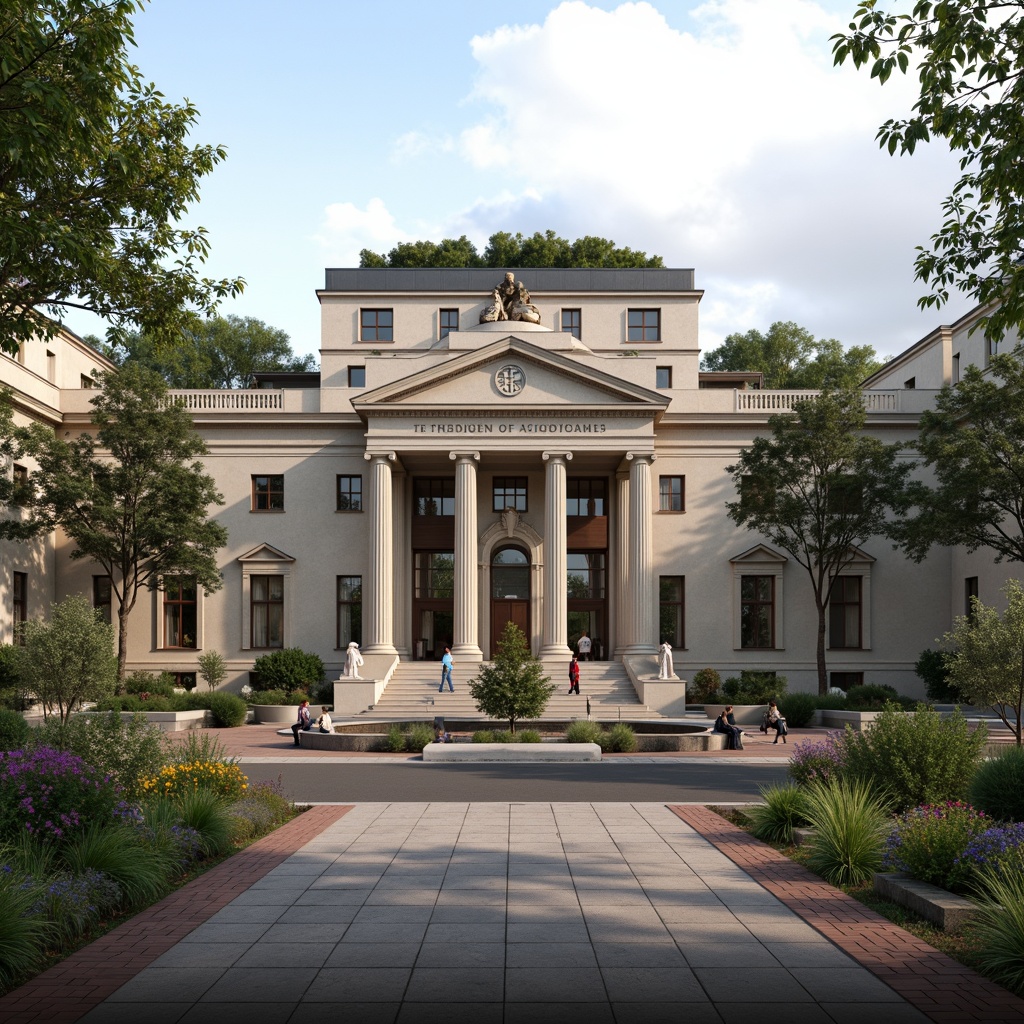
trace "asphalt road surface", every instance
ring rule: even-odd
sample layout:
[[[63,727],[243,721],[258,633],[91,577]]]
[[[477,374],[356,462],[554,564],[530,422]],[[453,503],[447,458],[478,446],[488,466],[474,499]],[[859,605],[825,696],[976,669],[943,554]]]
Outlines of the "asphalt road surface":
[[[786,764],[710,764],[684,759],[662,764],[538,764],[530,765],[358,764],[351,761],[328,764],[244,764],[243,768],[251,782],[281,779],[286,797],[300,803],[397,802],[664,802],[737,803],[759,801],[759,788],[786,780]]]

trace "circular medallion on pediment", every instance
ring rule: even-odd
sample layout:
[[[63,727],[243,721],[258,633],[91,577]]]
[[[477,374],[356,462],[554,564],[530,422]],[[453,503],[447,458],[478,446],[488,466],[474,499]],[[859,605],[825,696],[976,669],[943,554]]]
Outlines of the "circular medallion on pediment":
[[[526,379],[524,371],[518,366],[508,363],[497,370],[494,377],[494,382],[499,393],[507,397],[515,396],[522,392]]]

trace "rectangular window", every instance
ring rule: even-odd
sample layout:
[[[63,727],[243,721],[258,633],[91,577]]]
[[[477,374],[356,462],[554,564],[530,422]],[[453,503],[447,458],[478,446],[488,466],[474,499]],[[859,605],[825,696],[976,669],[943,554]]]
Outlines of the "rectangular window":
[[[351,641],[362,644],[361,625],[361,576],[337,576],[337,649],[345,649]]]
[[[362,476],[348,476],[338,475],[337,480],[337,511],[362,511]]]
[[[416,552],[414,558],[415,586],[415,597],[424,599],[437,598],[454,598],[454,554],[450,552]]]
[[[13,464],[12,473],[13,492],[11,496],[11,503],[19,506],[27,502],[30,496],[29,489],[29,473],[27,467],[17,464]]]
[[[667,512],[685,512],[685,476],[661,476],[659,492],[660,502],[660,511]]]
[[[360,340],[364,342],[373,341],[393,341],[393,309],[360,309]]]
[[[562,332],[571,333],[574,338],[581,339],[581,309],[561,309],[561,328]]]
[[[952,383],[957,385],[960,381],[960,353],[955,353],[952,358]]]
[[[828,492],[828,509],[831,514],[842,517],[857,517],[863,512],[863,487],[858,480],[850,476],[843,476],[833,480]]]
[[[92,390],[95,386],[95,382],[94,378],[83,374],[84,375],[80,375],[80,388],[86,390]]]
[[[829,644],[831,648],[861,649],[862,645],[861,625],[862,621],[862,579],[858,576],[845,576],[836,578],[833,584],[829,601]]]
[[[863,685],[864,679],[863,672],[829,672],[829,683],[831,687],[836,687],[845,691],[849,690],[851,687]]]
[[[252,475],[252,511],[284,510],[283,491],[283,475]]]
[[[685,648],[684,622],[685,598],[685,576],[661,576],[659,591],[659,642],[667,642],[674,648]]]
[[[650,342],[660,340],[660,309],[629,309],[627,316],[627,341]]]
[[[418,516],[455,516],[455,478],[419,478],[414,481],[414,514]]]
[[[656,389],[672,389],[672,367],[668,366],[661,366],[656,368]]]
[[[284,577],[280,575],[252,575],[251,580],[251,647],[259,649],[283,648],[284,615]]]
[[[973,599],[979,598],[979,578],[975,576],[965,578],[965,616],[973,621],[974,613]]]
[[[911,390],[916,389],[916,379],[917,378],[913,377],[906,380],[904,384],[904,389]]]
[[[605,552],[568,552],[567,557],[567,598],[572,599],[603,599],[605,595]]]
[[[104,621],[109,625],[112,621],[112,591],[110,577],[105,575],[93,576],[93,608],[101,612]]]
[[[444,338],[451,332],[458,332],[459,328],[459,309],[441,309],[439,312],[439,337]]]
[[[753,649],[770,649],[774,647],[774,576],[741,576],[741,647]]]
[[[508,507],[520,512],[527,512],[527,477],[495,477],[493,483],[493,498],[492,511],[497,512],[504,512]]]
[[[56,383],[56,356],[54,352],[47,350],[46,353],[47,380],[51,383]]]
[[[163,600],[164,648],[188,648],[192,649],[196,648],[197,606],[197,590],[195,580],[187,577],[165,578]]]
[[[365,370],[365,366],[348,366],[348,388],[365,388],[366,384]]]
[[[568,480],[566,485],[567,501],[566,515],[580,517],[600,517],[606,515],[606,500],[607,482],[604,478],[590,479],[573,478]]]
[[[24,644],[24,637],[21,628],[27,618],[27,604],[28,574],[21,572],[12,572],[13,613],[14,643]]]

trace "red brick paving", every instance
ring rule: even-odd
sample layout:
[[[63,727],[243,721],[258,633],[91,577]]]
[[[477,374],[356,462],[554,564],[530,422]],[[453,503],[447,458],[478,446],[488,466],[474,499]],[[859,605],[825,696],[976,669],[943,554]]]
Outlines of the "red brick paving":
[[[1024,1022],[1024,1001],[890,922],[714,812],[699,806],[670,806],[671,810],[816,930],[856,960],[933,1021],[948,1024],[956,1022]]]
[[[349,811],[351,806],[321,805],[309,810],[219,865],[0,999],[0,1019],[6,1024],[27,1024],[44,1021],[59,1024],[78,1020],[201,924]]]

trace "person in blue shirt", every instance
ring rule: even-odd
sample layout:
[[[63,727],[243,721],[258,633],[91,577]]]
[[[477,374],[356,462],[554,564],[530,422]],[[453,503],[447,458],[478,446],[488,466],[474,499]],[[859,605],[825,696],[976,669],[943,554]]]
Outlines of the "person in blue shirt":
[[[444,655],[441,663],[442,667],[441,682],[438,692],[443,692],[444,685],[446,681],[451,692],[454,690],[452,682],[452,671],[454,664],[451,654],[450,647],[446,646]]]

